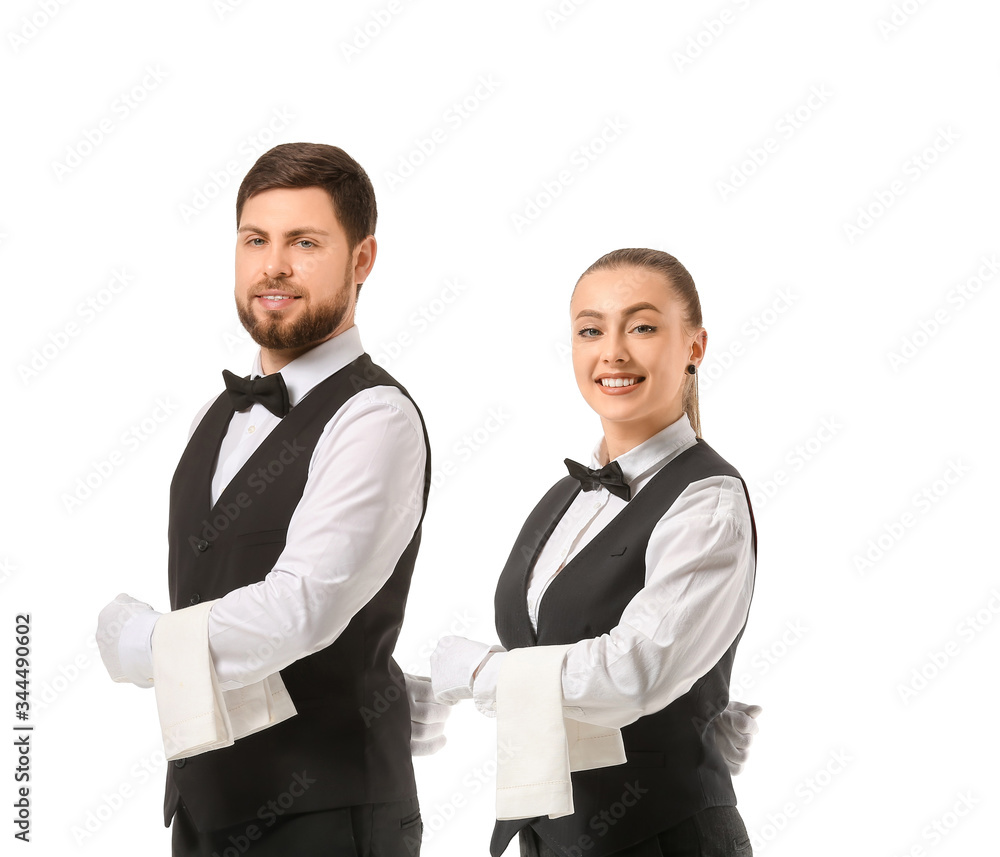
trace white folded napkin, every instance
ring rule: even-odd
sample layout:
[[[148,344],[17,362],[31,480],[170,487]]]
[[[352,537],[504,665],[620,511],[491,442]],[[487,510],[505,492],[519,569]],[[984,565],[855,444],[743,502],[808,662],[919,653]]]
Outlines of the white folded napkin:
[[[280,722],[297,713],[278,672],[252,685],[224,692],[219,687],[208,644],[208,616],[213,600],[193,606],[164,614],[155,623],[152,638],[154,688],[166,756],[169,761],[232,745],[236,740]]]
[[[620,730],[592,725],[567,718],[564,714],[561,678],[562,665],[569,645],[516,648],[508,652],[500,669],[496,693],[498,752],[496,819],[506,820],[544,816],[556,818],[574,813],[570,772],[621,764],[627,761]]]

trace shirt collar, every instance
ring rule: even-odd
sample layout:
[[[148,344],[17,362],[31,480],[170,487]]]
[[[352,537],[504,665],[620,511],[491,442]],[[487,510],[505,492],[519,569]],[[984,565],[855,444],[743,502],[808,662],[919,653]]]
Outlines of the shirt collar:
[[[289,402],[292,407],[298,404],[313,387],[363,354],[364,352],[359,331],[356,325],[352,326],[336,336],[319,344],[293,360],[281,369],[280,373],[288,390]],[[259,350],[254,359],[251,379],[262,374]]]
[[[698,442],[686,412],[680,418],[647,440],[615,459],[622,469],[623,475],[632,489],[633,496],[669,461],[685,449]],[[600,455],[603,438],[594,446],[590,465],[595,468],[601,468]]]

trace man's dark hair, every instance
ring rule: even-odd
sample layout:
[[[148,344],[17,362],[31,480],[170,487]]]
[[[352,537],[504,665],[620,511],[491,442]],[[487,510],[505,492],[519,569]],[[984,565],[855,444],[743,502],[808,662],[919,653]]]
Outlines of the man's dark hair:
[[[374,234],[377,216],[376,201],[372,183],[363,168],[343,150],[331,145],[299,142],[277,145],[260,157],[243,179],[236,199],[236,218],[238,227],[244,203],[252,196],[270,189],[319,187],[325,190],[331,198],[337,218],[344,229],[351,251],[369,234]]]

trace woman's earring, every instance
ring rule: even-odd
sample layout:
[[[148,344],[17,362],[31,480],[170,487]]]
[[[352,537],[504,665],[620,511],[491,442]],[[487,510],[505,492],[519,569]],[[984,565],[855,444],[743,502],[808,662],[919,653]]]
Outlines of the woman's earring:
[[[692,363],[693,364],[688,364],[687,369],[687,373],[692,375],[696,374],[697,368],[696,370],[696,366]]]

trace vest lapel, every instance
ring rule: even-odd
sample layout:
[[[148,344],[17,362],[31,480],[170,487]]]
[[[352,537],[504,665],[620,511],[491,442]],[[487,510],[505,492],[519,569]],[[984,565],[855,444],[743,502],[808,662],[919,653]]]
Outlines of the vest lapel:
[[[530,573],[542,548],[550,537],[555,527],[581,489],[579,481],[567,476],[554,485],[536,507],[526,521],[513,548],[498,582],[495,601],[497,618],[504,617],[510,620],[510,624],[498,628],[501,640],[507,648],[533,646],[538,642],[529,617],[526,600],[527,588]]]
[[[230,396],[224,391],[215,401],[206,413],[197,427],[178,466],[178,474],[190,464],[196,475],[194,484],[188,488],[193,493],[189,501],[209,513],[215,508],[211,500],[212,490],[212,477],[224,437],[235,410],[232,406]],[[190,463],[183,460],[191,455]]]

